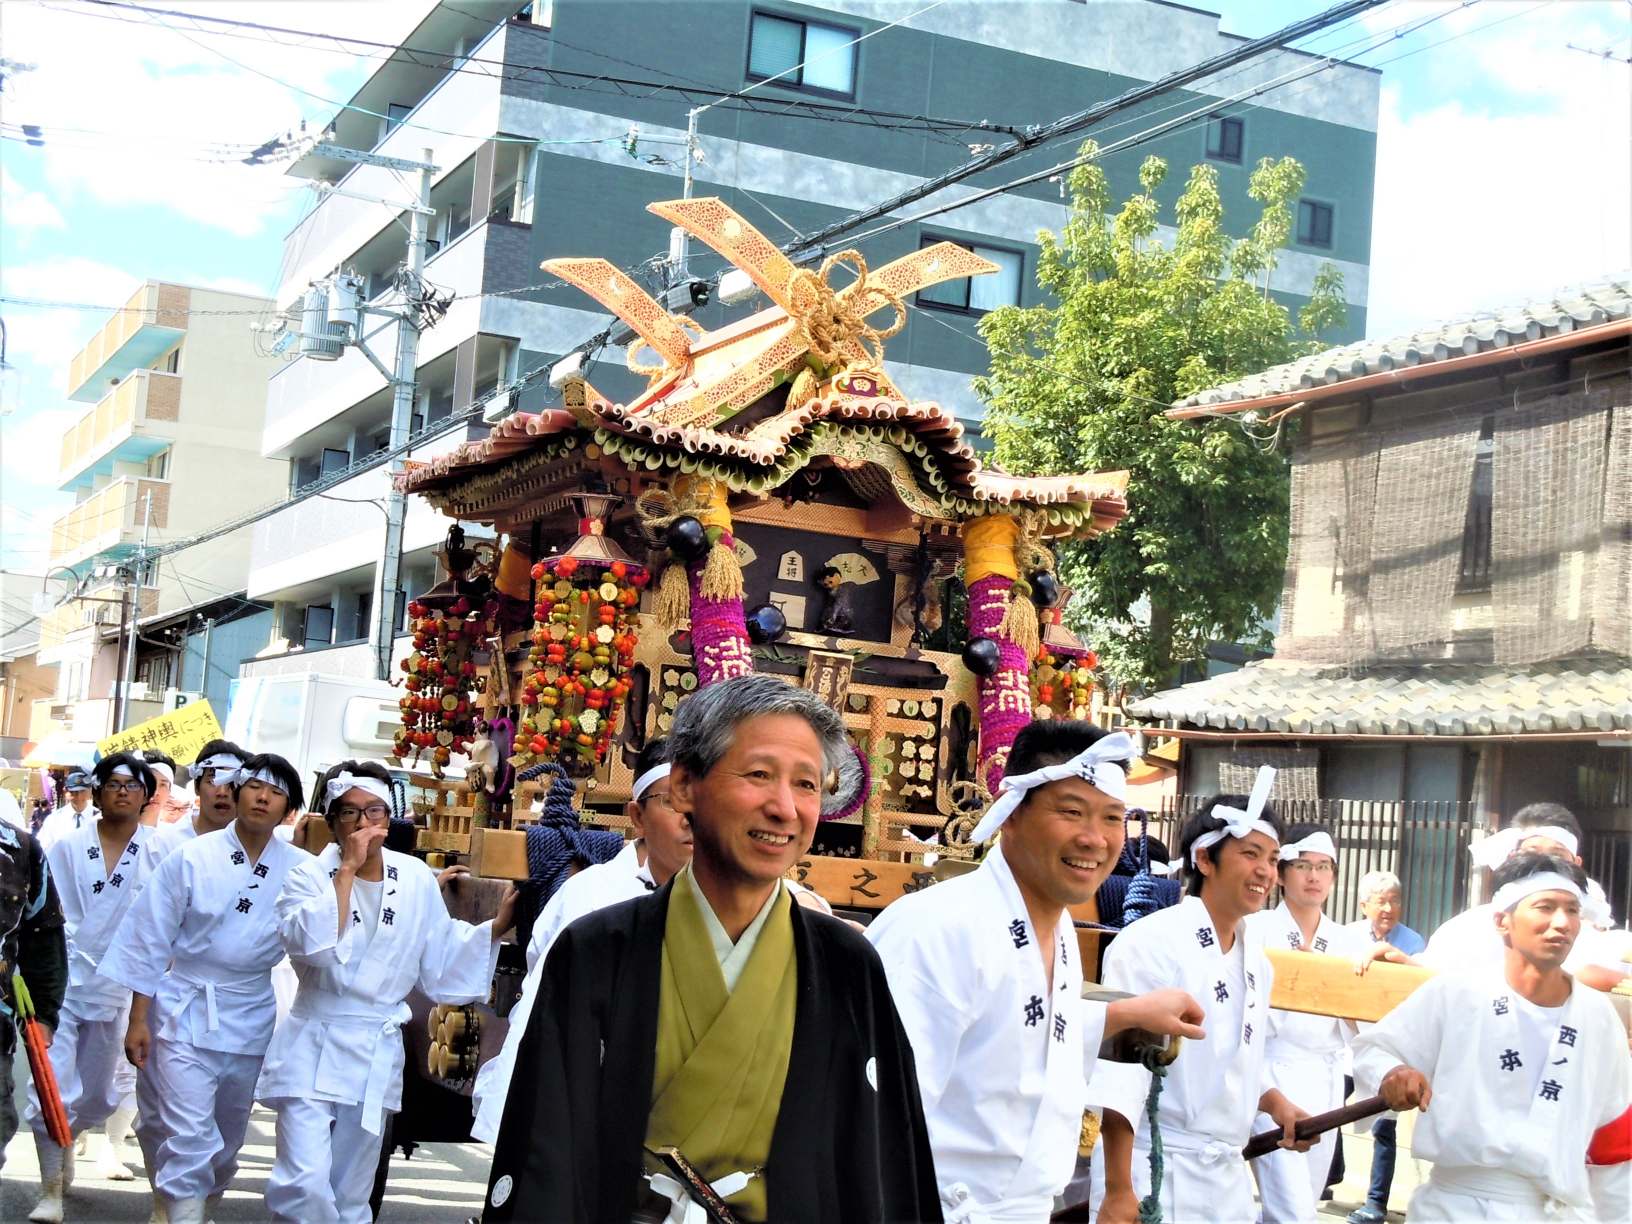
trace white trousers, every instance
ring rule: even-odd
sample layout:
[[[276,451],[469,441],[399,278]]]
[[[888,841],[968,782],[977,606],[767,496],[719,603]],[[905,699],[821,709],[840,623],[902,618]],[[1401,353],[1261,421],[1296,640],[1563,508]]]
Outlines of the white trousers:
[[[139,1121],[136,1130],[155,1191],[166,1200],[203,1199],[226,1190],[233,1180],[253,1105],[255,1086],[262,1060],[260,1056],[203,1049],[186,1042],[154,1037],[146,1066],[138,1077]]]
[[[1278,1149],[1251,1162],[1261,1201],[1260,1224],[1313,1224],[1339,1136],[1337,1131],[1329,1131],[1306,1153]],[[1271,1084],[1307,1114],[1316,1115],[1340,1108],[1343,1102],[1343,1073],[1339,1058],[1287,1056],[1272,1049],[1268,1072]],[[1253,1134],[1276,1128],[1272,1119],[1260,1112],[1255,1119]]]
[[[123,1048],[128,1010],[109,1020],[87,1020],[76,1014],[71,998],[63,1003],[49,1054],[70,1129],[76,1135],[102,1124],[118,1107],[123,1094],[119,1067],[128,1067]],[[24,1119],[37,1134],[44,1136],[48,1132],[31,1077]]]
[[[277,1110],[276,1155],[265,1193],[267,1208],[273,1220],[290,1224],[371,1224],[369,1200],[378,1166],[382,1135],[365,1130],[362,1124],[362,1106],[298,1098],[277,1098],[264,1101]],[[385,1112],[380,1111],[380,1131],[384,1130]]]
[[[1164,1129],[1164,1176],[1159,1198],[1164,1224],[1254,1224],[1257,1214],[1252,1191],[1252,1180],[1238,1146],[1210,1143],[1203,1147],[1186,1145],[1197,1144],[1200,1137],[1172,1134]],[[1150,1148],[1143,1143],[1144,1134],[1140,1134],[1133,1149],[1131,1174],[1136,1195],[1142,1200],[1150,1191]]]

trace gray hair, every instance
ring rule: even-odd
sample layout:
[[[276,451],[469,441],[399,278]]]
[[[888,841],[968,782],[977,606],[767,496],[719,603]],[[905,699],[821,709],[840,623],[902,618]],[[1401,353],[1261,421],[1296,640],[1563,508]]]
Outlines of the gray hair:
[[[772,675],[751,674],[720,681],[694,692],[679,703],[668,742],[670,761],[696,776],[708,774],[730,749],[737,725],[750,718],[771,715],[794,715],[805,719],[821,742],[825,777],[831,777],[851,752],[840,715],[813,693]]]
[[[1403,891],[1399,877],[1391,871],[1383,870],[1374,870],[1363,876],[1359,884],[1358,899],[1363,903],[1378,894],[1393,891]]]

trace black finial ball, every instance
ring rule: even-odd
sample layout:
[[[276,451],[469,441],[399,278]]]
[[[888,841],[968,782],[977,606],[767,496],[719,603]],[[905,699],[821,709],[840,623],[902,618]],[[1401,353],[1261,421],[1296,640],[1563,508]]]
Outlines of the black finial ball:
[[[785,615],[781,609],[771,604],[761,604],[747,611],[745,618],[747,631],[751,640],[757,644],[766,644],[780,639],[788,629]]]
[[[666,529],[666,541],[673,554],[684,563],[689,564],[702,560],[710,547],[706,529],[696,517],[686,515],[675,519]]]
[[[969,640],[962,653],[962,659],[966,667],[976,676],[987,677],[995,673],[1001,665],[1001,654],[997,641],[987,637],[980,637]]]
[[[1055,575],[1049,571],[1039,569],[1028,576],[1028,582],[1031,588],[1033,603],[1040,608],[1049,608],[1058,603],[1060,596],[1059,582]]]

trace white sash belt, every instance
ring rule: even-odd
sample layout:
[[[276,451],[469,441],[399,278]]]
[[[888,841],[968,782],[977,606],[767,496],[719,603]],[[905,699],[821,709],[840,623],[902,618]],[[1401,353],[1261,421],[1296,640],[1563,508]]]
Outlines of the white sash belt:
[[[1197,1134],[1163,1126],[1162,1135],[1164,1151],[1199,1157],[1202,1163],[1208,1166],[1242,1160],[1242,1149],[1246,1141],[1234,1142],[1223,1141],[1212,1136]],[[1135,1145],[1148,1154],[1149,1148],[1148,1134],[1141,1132]]]
[[[362,1105],[362,1126],[370,1134],[380,1134],[383,1122],[384,1099],[394,1072],[401,1026],[410,1019],[411,1013],[405,1001],[389,1007],[372,1009],[345,1007],[331,993],[302,990],[298,994],[289,1014],[293,1017],[371,1030],[366,1039],[369,1043],[369,1068]]]
[[[180,985],[180,993],[174,997],[173,1007],[158,1035],[168,1038],[185,1037],[179,1030],[182,1018],[200,993],[204,995],[206,1018],[206,1032],[214,1033],[219,1030],[218,990],[248,1000],[262,996],[271,996],[270,976],[266,973],[236,974],[218,980],[184,973],[173,965],[167,979]]]
[[[1568,1209],[1566,1204],[1549,1196],[1534,1179],[1502,1169],[1466,1166],[1454,1167],[1434,1165],[1429,1178],[1435,1186],[1447,1192],[1514,1203],[1540,1211],[1549,1216]]]

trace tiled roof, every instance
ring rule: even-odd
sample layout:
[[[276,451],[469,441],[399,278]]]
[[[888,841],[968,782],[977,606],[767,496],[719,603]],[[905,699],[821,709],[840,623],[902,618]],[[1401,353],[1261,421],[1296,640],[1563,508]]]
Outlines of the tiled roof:
[[[1227,731],[1330,735],[1388,735],[1459,736],[1632,729],[1632,662],[1613,659],[1563,661],[1520,668],[1451,663],[1372,668],[1360,676],[1338,667],[1267,660],[1200,682],[1160,692],[1129,704],[1126,712],[1138,719]]]
[[[1219,408],[1336,384],[1371,375],[1458,358],[1628,319],[1632,314],[1632,273],[1632,269],[1519,306],[1478,312],[1468,317],[1384,341],[1363,341],[1335,348],[1269,369],[1252,376],[1216,386],[1174,402],[1173,409]]]

